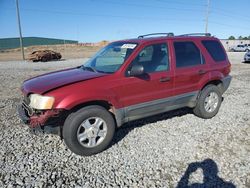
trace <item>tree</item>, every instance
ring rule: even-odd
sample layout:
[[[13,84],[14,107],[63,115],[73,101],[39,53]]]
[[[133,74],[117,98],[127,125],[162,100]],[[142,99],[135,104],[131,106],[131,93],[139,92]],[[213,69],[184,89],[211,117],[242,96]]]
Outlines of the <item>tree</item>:
[[[233,36],[231,36],[227,39],[231,40],[235,40],[235,37]]]
[[[248,37],[243,37],[243,40],[248,40]]]
[[[239,36],[238,39],[241,40],[244,38],[241,36]]]

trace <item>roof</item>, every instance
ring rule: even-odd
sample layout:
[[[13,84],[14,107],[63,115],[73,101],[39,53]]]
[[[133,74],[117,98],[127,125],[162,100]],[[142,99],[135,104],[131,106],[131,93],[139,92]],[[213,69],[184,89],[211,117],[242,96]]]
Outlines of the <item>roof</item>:
[[[216,38],[210,35],[212,34],[206,33],[201,33],[187,34],[175,36],[173,35],[166,35],[167,33],[156,33],[154,34],[149,34],[140,36],[137,38],[135,38],[122,40],[118,41],[120,42],[139,43],[141,43],[139,44],[151,41],[159,41],[169,39],[167,40],[180,39],[185,39],[183,40],[192,39],[204,39],[208,40]],[[146,37],[148,36],[152,36],[157,35],[160,34],[164,34],[167,36],[150,37]]]

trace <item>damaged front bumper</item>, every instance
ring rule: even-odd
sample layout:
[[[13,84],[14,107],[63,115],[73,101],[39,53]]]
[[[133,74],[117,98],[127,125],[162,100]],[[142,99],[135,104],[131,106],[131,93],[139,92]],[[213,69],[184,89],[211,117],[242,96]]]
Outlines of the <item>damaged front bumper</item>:
[[[38,114],[35,113],[31,114],[25,103],[21,103],[23,104],[18,105],[18,114],[22,121],[30,127],[32,131],[37,132],[48,133],[57,134],[61,135],[61,125],[63,125],[63,123],[65,115],[65,111],[61,109],[57,109],[47,110],[43,111]]]

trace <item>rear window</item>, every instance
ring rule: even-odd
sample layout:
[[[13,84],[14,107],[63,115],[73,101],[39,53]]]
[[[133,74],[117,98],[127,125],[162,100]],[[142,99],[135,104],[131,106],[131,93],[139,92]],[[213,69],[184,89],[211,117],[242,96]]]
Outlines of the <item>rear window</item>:
[[[213,59],[214,61],[218,62],[226,60],[226,56],[224,51],[221,45],[218,41],[206,40],[202,41],[203,44]]]

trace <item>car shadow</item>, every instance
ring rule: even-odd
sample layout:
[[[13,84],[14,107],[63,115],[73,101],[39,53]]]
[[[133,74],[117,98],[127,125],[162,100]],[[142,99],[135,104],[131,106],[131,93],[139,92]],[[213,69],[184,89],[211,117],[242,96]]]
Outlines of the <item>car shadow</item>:
[[[182,108],[180,109],[171,111],[152,116],[138,120],[129,122],[124,124],[119,128],[117,130],[115,133],[113,140],[110,146],[111,147],[115,144],[122,140],[129,132],[136,128],[138,128],[148,124],[173,118],[174,117],[179,117],[187,114],[191,114],[193,113],[192,109],[188,108]]]
[[[218,172],[219,172],[217,164],[211,159],[205,159],[204,161],[200,162],[198,162],[190,163],[187,168],[184,174],[178,183],[176,188],[222,188],[236,188],[236,187],[233,183],[224,181],[223,179],[218,176]],[[198,170],[198,169],[202,169],[203,173],[203,183],[195,183],[189,184],[190,175]]]

